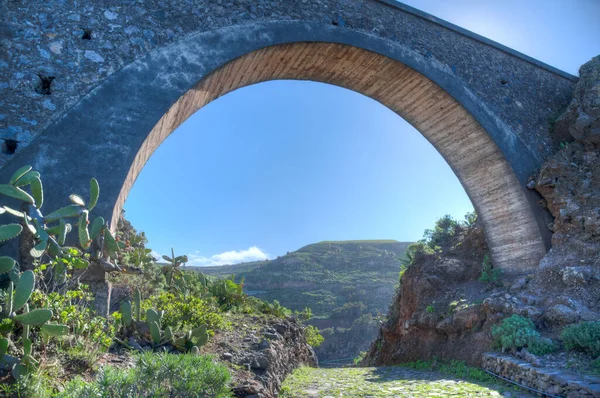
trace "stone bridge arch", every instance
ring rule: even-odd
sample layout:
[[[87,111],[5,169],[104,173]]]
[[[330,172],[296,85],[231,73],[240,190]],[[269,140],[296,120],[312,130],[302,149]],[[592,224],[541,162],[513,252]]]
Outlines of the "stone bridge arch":
[[[60,206],[68,192],[85,192],[90,177],[95,176],[101,183],[101,200],[94,211],[114,222],[137,176],[152,153],[169,134],[195,111],[216,98],[243,86],[275,79],[302,79],[334,84],[362,93],[389,107],[419,130],[439,151],[457,175],[482,219],[495,264],[511,273],[521,273],[535,267],[548,248],[545,214],[536,205],[537,197],[525,189],[526,179],[549,151],[550,136],[523,131],[523,126],[534,125],[568,99],[573,81],[572,77],[502,48],[491,48],[499,53],[497,63],[478,71],[477,64],[463,76],[457,75],[455,68],[426,52],[418,51],[398,41],[369,32],[310,21],[284,21],[276,20],[234,25],[197,33],[152,51],[109,76],[41,132],[0,171],[0,177],[5,179],[17,168],[26,163],[34,165],[42,174],[48,190],[46,206]],[[534,80],[535,91],[514,84],[510,92],[514,116],[531,118],[513,121],[510,112],[497,104],[510,103],[496,95],[506,83],[493,68],[523,68],[519,73]],[[489,50],[485,39],[465,36],[465,31],[458,35],[482,46]],[[545,101],[548,109],[536,113],[534,107]],[[182,203],[180,213],[190,210],[191,206]],[[480,79],[484,82],[473,82],[468,79]],[[551,93],[557,98],[546,100]],[[485,89],[493,81],[496,85]]]

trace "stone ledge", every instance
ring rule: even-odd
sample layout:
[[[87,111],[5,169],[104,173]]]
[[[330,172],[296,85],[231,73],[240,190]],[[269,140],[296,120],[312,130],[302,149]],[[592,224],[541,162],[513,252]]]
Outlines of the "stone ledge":
[[[587,397],[600,397],[600,378],[595,378],[564,370],[536,367],[526,361],[518,359],[509,355],[494,353],[485,353],[482,357],[482,368],[515,382],[540,391],[556,396],[572,398]]]

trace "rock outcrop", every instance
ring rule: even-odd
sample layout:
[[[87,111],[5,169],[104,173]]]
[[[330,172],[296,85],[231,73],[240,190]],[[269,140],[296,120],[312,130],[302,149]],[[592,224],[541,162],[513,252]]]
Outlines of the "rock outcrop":
[[[556,135],[564,137],[570,135],[563,143],[563,148],[549,158],[528,184],[530,188],[535,189],[545,198],[543,203],[554,216],[554,222],[550,227],[554,233],[552,239],[553,248],[541,263],[541,268],[566,267],[578,267],[577,273],[590,273],[589,267],[600,267],[600,55],[581,67],[580,72],[581,77],[576,86],[573,99],[567,110],[558,118],[555,130]],[[577,278],[567,276],[574,284]]]
[[[461,359],[475,364],[479,359],[480,353],[490,349],[489,328],[489,321],[496,318],[497,304],[504,305],[504,297],[495,292],[489,292],[486,284],[477,280],[481,274],[481,267],[487,248],[482,229],[476,226],[459,230],[451,240],[444,245],[442,255],[421,253],[414,263],[403,274],[398,292],[391,306],[388,320],[382,327],[378,338],[372,345],[365,359],[366,364],[380,366],[431,358],[435,357]],[[499,301],[489,302],[483,301],[491,295]]]
[[[385,365],[430,358],[462,359],[472,364],[481,364],[481,354],[490,349],[492,341],[491,328],[510,314],[519,314],[532,319],[540,331],[548,337],[556,338],[565,326],[574,322],[600,320],[600,55],[582,66],[572,102],[555,124],[555,137],[561,137],[561,149],[549,157],[538,172],[531,179],[527,187],[537,190],[543,197],[539,204],[546,207],[554,217],[554,222],[548,226],[553,231],[552,248],[542,260],[539,269],[531,274],[512,279],[501,277],[493,285],[480,282],[485,245],[482,232],[476,227],[458,233],[460,242],[447,242],[439,254],[424,254],[414,262],[402,278],[400,288],[390,310],[389,319],[382,327],[364,362],[373,365]]]
[[[216,353],[231,370],[233,377],[232,389],[236,397],[243,398],[272,398],[277,397],[281,384],[287,375],[300,366],[317,366],[318,362],[315,353],[306,340],[303,325],[293,318],[279,319],[246,316],[235,321],[242,326],[234,330],[223,331],[216,335],[209,345],[203,347],[203,351],[209,353]]]

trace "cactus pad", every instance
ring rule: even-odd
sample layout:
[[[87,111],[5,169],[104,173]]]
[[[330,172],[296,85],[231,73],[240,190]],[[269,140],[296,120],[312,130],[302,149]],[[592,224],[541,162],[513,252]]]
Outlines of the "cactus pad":
[[[76,205],[68,205],[53,212],[45,216],[45,222],[47,223],[58,220],[62,218],[73,218],[77,217],[81,214],[84,209],[80,206]]]
[[[32,196],[31,196],[26,192],[21,189],[9,184],[0,184],[0,194],[7,196],[32,204],[35,202]]]
[[[91,225],[90,232],[90,238],[95,240],[102,231],[103,226],[104,228],[105,221],[103,217],[96,217],[92,223]]]
[[[29,172],[32,168],[32,167],[28,165],[20,168],[19,170],[15,171],[15,172],[10,179],[10,184],[14,184],[22,177]]]
[[[88,209],[91,211],[95,206],[97,203],[99,196],[100,190],[98,182],[94,177],[90,181],[90,197]]]
[[[147,310],[146,315],[147,322],[150,324],[151,322],[155,322],[158,324],[160,324],[160,316],[158,312],[151,308]]]
[[[136,289],[134,295],[135,314],[135,318],[138,323],[141,319],[141,293],[139,289]]]
[[[164,340],[169,342],[172,341],[173,337],[173,335],[171,327],[167,327],[164,333]]]
[[[35,278],[34,273],[30,270],[28,270],[23,273],[20,276],[15,289],[13,304],[13,310],[17,311],[25,305],[29,299],[34,289],[35,283]]]
[[[58,234],[57,235],[58,242],[60,245],[64,245],[66,238],[67,233],[70,231],[70,224],[68,224],[63,220],[61,218],[60,223],[60,229]]]
[[[47,335],[56,337],[61,336],[67,335],[69,332],[69,328],[67,325],[57,324],[44,324],[41,329],[43,333],[47,334]]]
[[[40,209],[42,207],[43,203],[43,186],[40,178],[36,179],[33,179],[30,184],[31,192],[34,199],[36,208]]]
[[[153,339],[154,344],[159,344],[161,339],[161,336],[159,327],[157,322],[155,321],[148,321],[148,325],[150,330],[150,333]]]
[[[124,325],[126,326],[130,326],[132,322],[132,307],[130,302],[128,301],[122,301],[120,305],[120,311],[122,315],[122,320]]]
[[[20,276],[20,273],[15,266],[9,272],[9,277],[13,284],[17,284],[19,280]]]
[[[17,170],[12,176],[10,180],[10,184],[15,184],[17,181],[31,170],[32,170],[32,166],[26,165]]]
[[[14,266],[16,262],[16,261],[10,257],[5,256],[1,256],[3,257],[0,257],[0,274],[8,273]]]
[[[45,252],[47,246],[48,240],[42,240],[31,249],[30,250],[30,255],[35,258],[40,258]]]
[[[25,214],[23,212],[19,211],[16,210],[6,206],[4,206],[3,209],[4,211],[9,213],[10,214],[19,218],[24,218],[25,216]]]
[[[2,242],[13,238],[19,235],[21,232],[23,228],[21,225],[17,224],[8,224],[6,225],[1,225],[0,228],[0,242]]]
[[[116,241],[114,237],[108,228],[106,228],[104,234],[104,238],[105,246],[108,252],[110,257],[113,257],[119,250],[119,248]]]
[[[81,215],[79,220],[78,227],[78,232],[79,242],[80,246],[84,249],[89,249],[91,241],[88,229],[88,211],[84,210]]]
[[[36,179],[40,179],[41,177],[39,172],[35,171],[31,171],[27,173],[22,177],[20,178],[12,185],[19,187],[27,185],[29,185]]]
[[[48,252],[51,256],[56,257],[60,256],[62,252],[60,247],[58,243],[52,238],[49,238],[48,243]]]
[[[204,345],[208,340],[208,334],[206,330],[206,326],[204,325],[197,328],[192,331],[192,341],[194,345],[200,347]]]
[[[69,198],[73,204],[78,205],[82,207],[85,207],[85,203],[83,199],[79,196],[74,194],[70,194]]]
[[[40,326],[47,322],[51,319],[52,315],[52,311],[48,309],[35,309],[35,310],[15,316],[13,319],[25,325],[32,326]]]
[[[27,356],[32,354],[32,343],[31,339],[27,338],[24,338],[22,341],[23,346],[24,350],[24,355]]]

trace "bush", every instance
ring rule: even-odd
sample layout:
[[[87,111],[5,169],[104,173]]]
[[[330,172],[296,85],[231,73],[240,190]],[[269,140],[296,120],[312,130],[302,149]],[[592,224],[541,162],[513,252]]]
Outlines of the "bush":
[[[86,285],[81,284],[77,290],[68,290],[64,293],[54,292],[46,294],[38,290],[33,292],[30,300],[32,309],[45,308],[52,310],[53,315],[51,321],[69,326],[70,333],[66,339],[55,339],[60,346],[67,346],[80,345],[90,351],[106,351],[113,343],[113,338],[117,332],[113,320],[96,315],[90,307],[94,297]]]
[[[428,245],[425,241],[421,240],[408,246],[405,253],[406,258],[401,260],[402,265],[400,273],[400,281],[407,268],[419,261],[427,255],[431,255],[436,253],[436,251]]]
[[[157,354],[146,352],[138,356],[136,367],[129,370],[125,370],[106,367],[99,375],[96,381],[87,383],[81,379],[77,379],[67,384],[63,392],[56,396],[63,398],[96,397],[110,398],[131,397],[210,397],[218,398],[232,397],[228,384],[230,380],[230,375],[226,367],[215,362],[211,356],[182,355],[170,354]]]
[[[358,355],[353,359],[353,362],[355,366],[359,366],[364,359],[366,357],[367,353],[366,351],[360,351]]]
[[[343,318],[356,318],[363,314],[367,308],[367,306],[361,302],[347,302],[341,307],[336,308],[331,312],[330,318],[336,319]]]
[[[600,357],[597,358],[597,359],[593,361],[591,365],[592,371],[595,374],[600,375]]]
[[[211,303],[197,297],[186,295],[163,292],[159,295],[145,300],[142,306],[145,312],[149,308],[153,308],[164,313],[161,323],[162,327],[170,327],[175,331],[184,331],[204,325],[209,329],[216,329],[224,326],[224,320],[218,309],[214,307]]]
[[[600,321],[593,322],[583,322],[576,324],[567,326],[561,334],[561,338],[566,348],[579,350],[585,352],[594,357],[600,357]]]
[[[446,215],[441,218],[437,220],[434,228],[425,230],[424,237],[429,247],[434,248],[447,244],[450,238],[451,238],[455,235],[456,231],[459,226],[459,222],[455,220],[449,215]]]
[[[308,325],[305,329],[305,333],[308,344],[312,346],[312,347],[316,347],[320,346],[323,342],[324,341],[324,337],[320,333],[318,328],[312,325]]]
[[[492,335],[495,339],[495,344],[503,350],[509,349],[513,350],[526,347],[532,353],[536,355],[543,355],[548,353],[554,351],[555,347],[551,340],[543,337],[535,330],[535,326],[531,320],[519,315],[514,314],[503,320],[501,324],[492,328]]]
[[[494,284],[500,286],[503,284],[500,282],[501,273],[501,269],[493,268],[492,263],[488,254],[486,254],[483,260],[482,265],[482,273],[479,279],[481,282]]]

